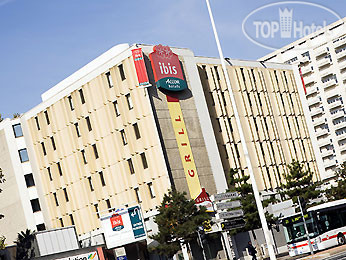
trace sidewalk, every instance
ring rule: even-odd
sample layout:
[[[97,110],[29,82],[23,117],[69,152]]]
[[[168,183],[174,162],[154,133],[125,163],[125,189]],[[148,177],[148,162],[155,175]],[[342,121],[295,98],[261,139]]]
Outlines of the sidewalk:
[[[288,255],[282,257],[278,257],[277,260],[294,260],[292,259],[307,260],[312,259],[316,260],[323,259],[327,257],[331,256],[335,254],[341,253],[346,251],[346,245],[342,245],[344,246],[338,246],[331,248],[327,250],[324,250],[320,252],[318,252],[313,255],[304,255],[300,256],[292,257]]]

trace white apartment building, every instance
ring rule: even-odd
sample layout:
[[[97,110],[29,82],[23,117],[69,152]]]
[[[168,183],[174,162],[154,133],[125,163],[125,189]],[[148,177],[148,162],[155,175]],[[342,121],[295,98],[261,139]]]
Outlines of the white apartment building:
[[[318,31],[296,41],[258,60],[262,61],[281,62],[297,65],[296,70],[299,70],[304,83],[304,93],[301,98],[303,104],[308,108],[306,116],[313,126],[311,135],[313,139],[317,140],[318,151],[321,152],[315,156],[322,158],[322,165],[319,165],[322,180],[327,180],[333,177],[338,166],[346,160],[346,127],[345,106],[346,94],[345,90],[346,80],[346,17]]]
[[[5,243],[10,246],[13,245],[18,233],[27,229],[39,231],[45,229],[44,221],[39,198],[29,158],[26,144],[21,125],[20,119],[5,119],[0,124],[0,167],[6,181],[0,185],[2,190],[1,195],[0,213],[4,215],[4,218],[0,220],[0,234],[6,237]]]

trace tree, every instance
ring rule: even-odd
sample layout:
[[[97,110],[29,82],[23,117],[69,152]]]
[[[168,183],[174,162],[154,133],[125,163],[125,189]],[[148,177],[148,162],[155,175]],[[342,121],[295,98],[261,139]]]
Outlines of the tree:
[[[159,232],[150,237],[158,242],[158,246],[150,250],[157,252],[159,255],[164,255],[171,257],[180,250],[180,243],[188,243],[198,237],[196,232],[199,226],[202,226],[204,221],[211,220],[209,215],[204,207],[198,208],[195,204],[194,200],[190,200],[185,197],[186,193],[181,193],[177,191],[173,190],[164,195],[163,199],[159,208],[159,213],[154,220],[158,227]]]
[[[2,122],[4,120],[2,116],[2,114],[0,114],[0,122]]]
[[[288,165],[289,172],[286,177],[286,184],[282,186],[283,190],[283,195],[287,197],[293,201],[296,205],[298,202],[298,195],[301,199],[301,201],[304,201],[303,205],[303,210],[305,210],[311,202],[313,200],[321,196],[321,192],[317,188],[319,183],[313,181],[313,173],[308,170],[304,170],[304,166],[300,162],[293,160],[291,164]]]
[[[13,116],[14,120],[15,119],[20,117],[20,114],[18,113],[14,113]]]
[[[13,242],[16,244],[17,248],[16,259],[27,260],[32,259],[34,256],[34,234],[28,229],[24,230],[26,231],[21,231],[18,235],[17,240]]]
[[[336,174],[336,186],[332,186],[326,193],[328,200],[335,200],[342,199],[346,198],[346,163],[345,161],[337,171]]]

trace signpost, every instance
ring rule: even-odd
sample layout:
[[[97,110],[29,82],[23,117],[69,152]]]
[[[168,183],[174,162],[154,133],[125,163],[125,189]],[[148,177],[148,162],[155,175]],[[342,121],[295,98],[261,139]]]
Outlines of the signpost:
[[[228,200],[238,198],[240,197],[240,194],[237,192],[228,192],[226,193],[222,193],[216,194],[214,195],[214,199],[215,201]]]
[[[232,210],[234,211],[221,212],[219,213],[219,217],[222,219],[227,219],[239,217],[242,217],[244,214],[243,210]]]
[[[229,201],[231,202],[226,202],[216,203],[217,210],[227,209],[232,208],[236,208],[241,206],[241,202],[239,201]]]
[[[242,218],[235,218],[221,223],[221,227],[223,231],[227,231],[238,228],[241,228],[245,226],[245,220]]]

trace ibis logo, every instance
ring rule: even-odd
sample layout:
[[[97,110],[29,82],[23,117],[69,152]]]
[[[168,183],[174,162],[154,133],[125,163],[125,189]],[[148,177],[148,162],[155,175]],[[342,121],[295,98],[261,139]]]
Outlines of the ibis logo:
[[[150,58],[154,74],[155,81],[158,88],[161,88],[172,91],[180,91],[186,89],[187,87],[186,81],[184,79],[182,70],[180,62],[178,57],[179,56],[172,52],[172,50],[167,46],[159,45],[154,46],[153,51],[149,56]]]

